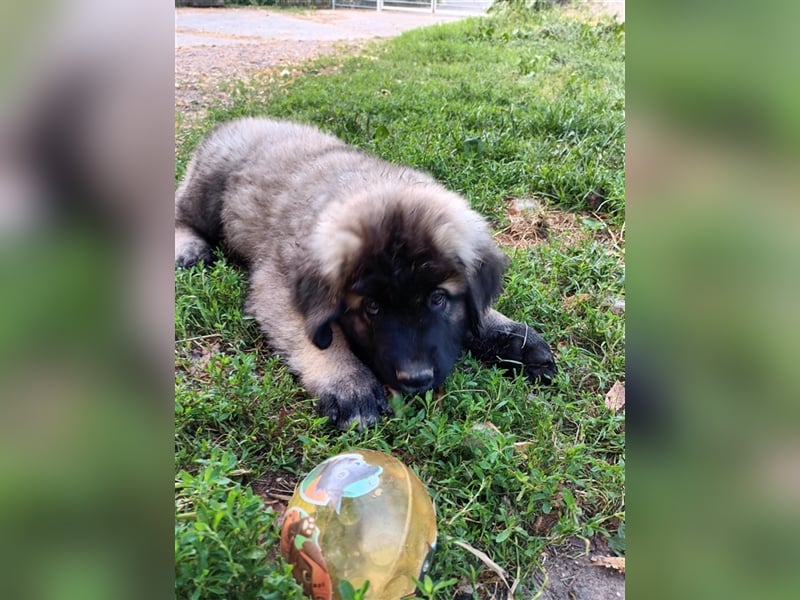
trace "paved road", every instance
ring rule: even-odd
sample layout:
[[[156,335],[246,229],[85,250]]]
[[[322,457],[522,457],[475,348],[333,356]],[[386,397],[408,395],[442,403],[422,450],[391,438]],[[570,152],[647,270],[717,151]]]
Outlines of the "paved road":
[[[203,45],[257,44],[269,40],[319,41],[352,40],[394,36],[407,30],[423,26],[450,22],[481,13],[445,14],[424,12],[356,10],[319,10],[303,12],[273,11],[266,9],[245,8],[203,9],[180,8],[175,10],[176,20],[176,48]]]

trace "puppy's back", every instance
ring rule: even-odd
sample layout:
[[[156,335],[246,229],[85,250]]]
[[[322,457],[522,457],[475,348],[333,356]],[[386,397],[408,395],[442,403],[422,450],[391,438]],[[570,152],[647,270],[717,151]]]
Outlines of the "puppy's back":
[[[261,118],[246,118],[222,124],[210,133],[199,145],[188,167],[182,183],[176,193],[175,208],[176,230],[190,231],[212,247],[224,240],[228,250],[246,259],[250,259],[257,233],[274,226],[276,219],[281,220],[281,201],[291,184],[292,174],[311,163],[315,156],[337,149],[346,150],[346,146],[338,139],[315,128],[295,123]]]

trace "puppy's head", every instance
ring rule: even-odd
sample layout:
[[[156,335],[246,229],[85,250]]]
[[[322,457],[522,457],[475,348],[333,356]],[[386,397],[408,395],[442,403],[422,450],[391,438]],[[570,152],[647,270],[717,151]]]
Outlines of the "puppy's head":
[[[353,352],[366,363],[384,384],[399,391],[416,392],[439,387],[450,373],[468,332],[478,333],[483,315],[500,292],[507,259],[494,243],[484,220],[467,206],[465,200],[437,186],[416,185],[399,189],[373,190],[369,197],[357,197],[323,214],[309,244],[309,262],[297,273],[295,292],[298,305],[305,316],[309,338],[322,350],[330,345],[333,338],[332,323],[339,323]]]

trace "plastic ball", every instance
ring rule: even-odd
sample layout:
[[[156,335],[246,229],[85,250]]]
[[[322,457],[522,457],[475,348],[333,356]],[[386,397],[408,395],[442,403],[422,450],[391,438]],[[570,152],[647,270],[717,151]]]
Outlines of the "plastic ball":
[[[281,533],[281,551],[306,595],[314,600],[340,600],[339,582],[346,580],[358,590],[368,580],[367,600],[396,600],[414,593],[416,586],[412,578],[421,579],[429,567],[437,536],[434,506],[423,484],[413,472],[395,457],[381,452],[358,449],[333,456],[317,466],[298,485],[287,507]]]

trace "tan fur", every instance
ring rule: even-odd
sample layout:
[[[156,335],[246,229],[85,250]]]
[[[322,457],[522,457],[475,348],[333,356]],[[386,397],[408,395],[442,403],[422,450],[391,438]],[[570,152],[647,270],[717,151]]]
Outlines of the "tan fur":
[[[425,178],[420,174],[420,183],[408,187],[398,201],[396,184],[387,183],[384,188],[370,189],[368,193],[357,194],[328,205],[320,216],[317,226],[312,234],[309,249],[324,267],[323,274],[332,285],[339,284],[355,267],[354,260],[358,257],[363,241],[376,224],[386,221],[390,212],[401,206],[406,215],[413,215],[416,229],[430,233],[437,250],[443,256],[474,268],[479,264],[481,251],[491,242],[486,222],[471,209],[463,198],[446,190],[433,181],[425,182]]]
[[[467,289],[467,284],[463,276],[460,275],[452,277],[439,284],[439,286],[450,294],[456,296],[465,293]]]
[[[252,272],[250,298],[248,310],[269,334],[271,343],[279,349],[292,371],[298,374],[304,387],[310,390],[320,390],[334,383],[340,387],[347,387],[354,372],[371,377],[369,371],[348,350],[347,343],[338,327],[335,328],[333,342],[327,350],[320,350],[305,335],[303,316],[293,306],[293,302],[286,287],[276,284],[278,273],[265,264]],[[283,308],[279,313],[272,309],[277,306]]]

